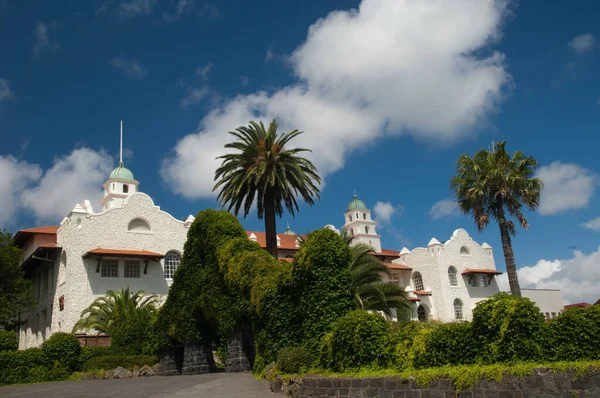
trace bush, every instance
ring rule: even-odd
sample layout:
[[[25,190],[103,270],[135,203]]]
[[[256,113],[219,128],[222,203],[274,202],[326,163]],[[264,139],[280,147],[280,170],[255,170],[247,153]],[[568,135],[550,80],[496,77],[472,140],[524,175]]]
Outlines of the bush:
[[[389,366],[393,357],[390,335],[390,325],[381,315],[371,313],[361,310],[355,310],[340,318],[333,324],[332,331],[323,337],[320,350],[319,361],[324,368],[335,371],[345,371],[362,367],[383,368]]]
[[[471,364],[476,362],[476,354],[477,350],[472,335],[472,327],[470,323],[466,322],[459,323],[451,323],[434,326],[421,329],[413,339],[413,343],[409,350],[408,359],[405,363],[405,367],[418,369],[443,366],[448,365],[456,365]]]
[[[17,336],[15,332],[5,331],[0,331],[0,352],[9,351],[16,351],[18,348],[18,341]]]
[[[120,355],[115,348],[106,346],[91,346],[89,347],[82,347],[78,362],[77,371],[81,371],[84,367],[86,362],[92,358],[103,356],[116,355]]]
[[[277,367],[281,372],[288,373],[299,373],[309,368],[312,362],[311,354],[304,347],[287,347],[280,350],[277,356]]]
[[[81,350],[79,341],[73,334],[65,333],[55,333],[47,340],[42,344],[42,350],[50,362],[57,361],[63,365],[68,371],[76,371],[79,365],[79,357]]]
[[[563,311],[558,317],[551,320],[547,327],[546,359],[554,361],[577,361],[585,359],[600,359],[600,305],[595,305],[585,308],[570,308]]]
[[[21,351],[9,351],[0,353],[0,385],[17,384],[40,382],[55,380],[57,376],[48,371],[48,369],[60,369],[61,365],[50,361],[42,349],[36,348],[32,348]]]
[[[510,295],[503,292],[497,294],[486,300],[478,303],[473,312],[472,332],[476,344],[481,348],[478,356],[480,361],[485,363],[531,361],[541,358],[542,354],[541,342],[545,324],[545,318],[536,305],[529,299]]]
[[[84,371],[101,370],[111,370],[120,366],[124,368],[132,370],[135,367],[141,367],[145,365],[152,366],[159,362],[157,356],[144,355],[117,356],[113,355],[111,356],[102,356],[89,359],[85,364],[83,369]]]
[[[150,355],[156,352],[154,345],[156,340],[153,331],[154,321],[156,317],[154,308],[148,308],[136,308],[136,310],[130,313],[116,315],[114,321],[110,328],[111,344],[115,351],[127,355],[145,354]]]

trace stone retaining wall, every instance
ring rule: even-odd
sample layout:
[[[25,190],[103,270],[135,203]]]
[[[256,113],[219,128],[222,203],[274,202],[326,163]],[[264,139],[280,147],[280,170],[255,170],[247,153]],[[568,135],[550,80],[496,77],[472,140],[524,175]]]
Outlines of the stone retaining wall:
[[[293,378],[285,384],[279,375],[271,384],[272,391],[281,393],[285,396],[296,398],[313,397],[345,397],[349,398],[360,397],[399,398],[448,398],[452,397],[485,398],[524,398],[535,397],[552,398],[556,397],[569,398],[600,397],[600,369],[590,374],[576,378],[573,373],[555,373],[546,369],[536,369],[531,376],[520,378],[505,375],[501,382],[494,382],[483,380],[477,383],[473,388],[457,393],[454,385],[450,380],[442,379],[433,381],[428,388],[419,387],[413,377],[407,380],[399,377],[372,377],[364,378],[307,376],[303,378]]]

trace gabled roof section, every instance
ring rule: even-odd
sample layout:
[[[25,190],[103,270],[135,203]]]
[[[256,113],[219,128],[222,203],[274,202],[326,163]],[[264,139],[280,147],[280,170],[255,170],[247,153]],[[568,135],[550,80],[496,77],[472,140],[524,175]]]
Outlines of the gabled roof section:
[[[13,238],[15,245],[21,248],[27,241],[30,237],[37,234],[44,235],[57,235],[57,226],[44,226],[42,227],[38,227],[26,229],[21,230],[17,232]]]
[[[306,239],[305,236],[294,235],[284,234],[277,234],[280,244],[277,249],[292,250],[299,250],[299,246],[296,242],[298,238]],[[256,236],[256,241],[262,248],[266,248],[266,232],[246,231],[246,234],[249,239],[253,234],[255,238]]]

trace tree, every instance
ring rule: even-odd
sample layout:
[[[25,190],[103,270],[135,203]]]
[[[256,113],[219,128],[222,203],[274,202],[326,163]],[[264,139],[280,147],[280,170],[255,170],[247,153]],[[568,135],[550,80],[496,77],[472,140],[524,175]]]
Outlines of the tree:
[[[491,145],[491,150],[481,149],[471,158],[465,154],[460,157],[456,165],[457,173],[451,180],[451,188],[455,195],[460,209],[463,214],[471,214],[479,230],[482,231],[489,223],[492,218],[498,221],[511,292],[514,296],[521,296],[516,267],[511,241],[511,236],[515,236],[516,230],[511,217],[515,217],[525,230],[530,226],[522,212],[523,206],[535,211],[539,204],[541,191],[543,184],[540,179],[534,177],[538,164],[537,160],[530,156],[525,156],[522,151],[516,151],[511,158],[505,147],[505,141]]]
[[[375,251],[371,246],[364,244],[351,245],[353,237],[344,229],[342,232],[342,240],[350,247],[351,258],[349,263],[349,267],[352,277],[352,283],[351,287],[358,309],[378,311],[381,311],[389,317],[393,316],[392,311],[395,308],[398,319],[412,309],[411,308],[406,296],[404,289],[395,283],[387,282],[383,282],[382,274],[390,276],[391,272],[377,257],[371,254]]]
[[[27,311],[35,305],[35,301],[33,295],[33,287],[31,281],[24,278],[23,272],[20,268],[22,253],[20,249],[14,245],[11,234],[5,230],[0,230],[0,326],[8,330],[15,330],[21,323],[20,315]]]
[[[83,329],[88,330],[93,329],[100,333],[111,334],[111,328],[118,318],[133,315],[137,311],[153,311],[156,309],[157,299],[155,295],[146,295],[142,290],[134,293],[128,289],[116,291],[110,290],[103,296],[96,299],[85,309],[81,312],[81,319],[77,322],[73,328],[73,333]]]
[[[303,132],[296,130],[283,134],[277,134],[277,121],[273,120],[266,131],[263,123],[250,122],[249,126],[242,126],[230,133],[237,139],[233,142],[226,144],[225,148],[239,151],[218,157],[217,159],[223,159],[221,166],[216,170],[214,190],[220,189],[218,197],[221,204],[238,215],[243,206],[243,217],[247,217],[255,200],[259,219],[265,219],[266,250],[277,259],[276,216],[282,216],[284,206],[292,215],[299,210],[297,197],[301,196],[304,201],[312,206],[315,198],[319,197],[319,185],[321,181],[316,168],[310,161],[298,154],[311,151],[303,148],[287,149],[285,145]]]

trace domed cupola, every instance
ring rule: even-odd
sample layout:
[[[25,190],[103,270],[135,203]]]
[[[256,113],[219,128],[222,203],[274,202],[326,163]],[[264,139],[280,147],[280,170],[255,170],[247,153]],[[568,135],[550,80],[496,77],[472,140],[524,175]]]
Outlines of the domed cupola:
[[[121,161],[118,166],[110,173],[109,178],[110,179],[118,179],[135,180],[133,174],[129,169],[125,167],[122,161]]]
[[[127,168],[124,165],[122,157],[122,141],[123,129],[121,120],[120,153],[120,160],[118,165],[110,174],[108,179],[104,184],[104,197],[100,202],[104,210],[120,207],[126,198],[134,193],[138,192],[138,188],[139,182],[135,180],[132,172]]]
[[[359,199],[358,198],[356,194],[354,194],[353,200],[349,203],[347,209],[348,211],[362,209],[367,209],[367,208],[364,202]]]
[[[282,234],[289,235],[294,235],[295,237],[296,233],[295,232],[291,230],[291,229],[288,221],[286,231]]]

